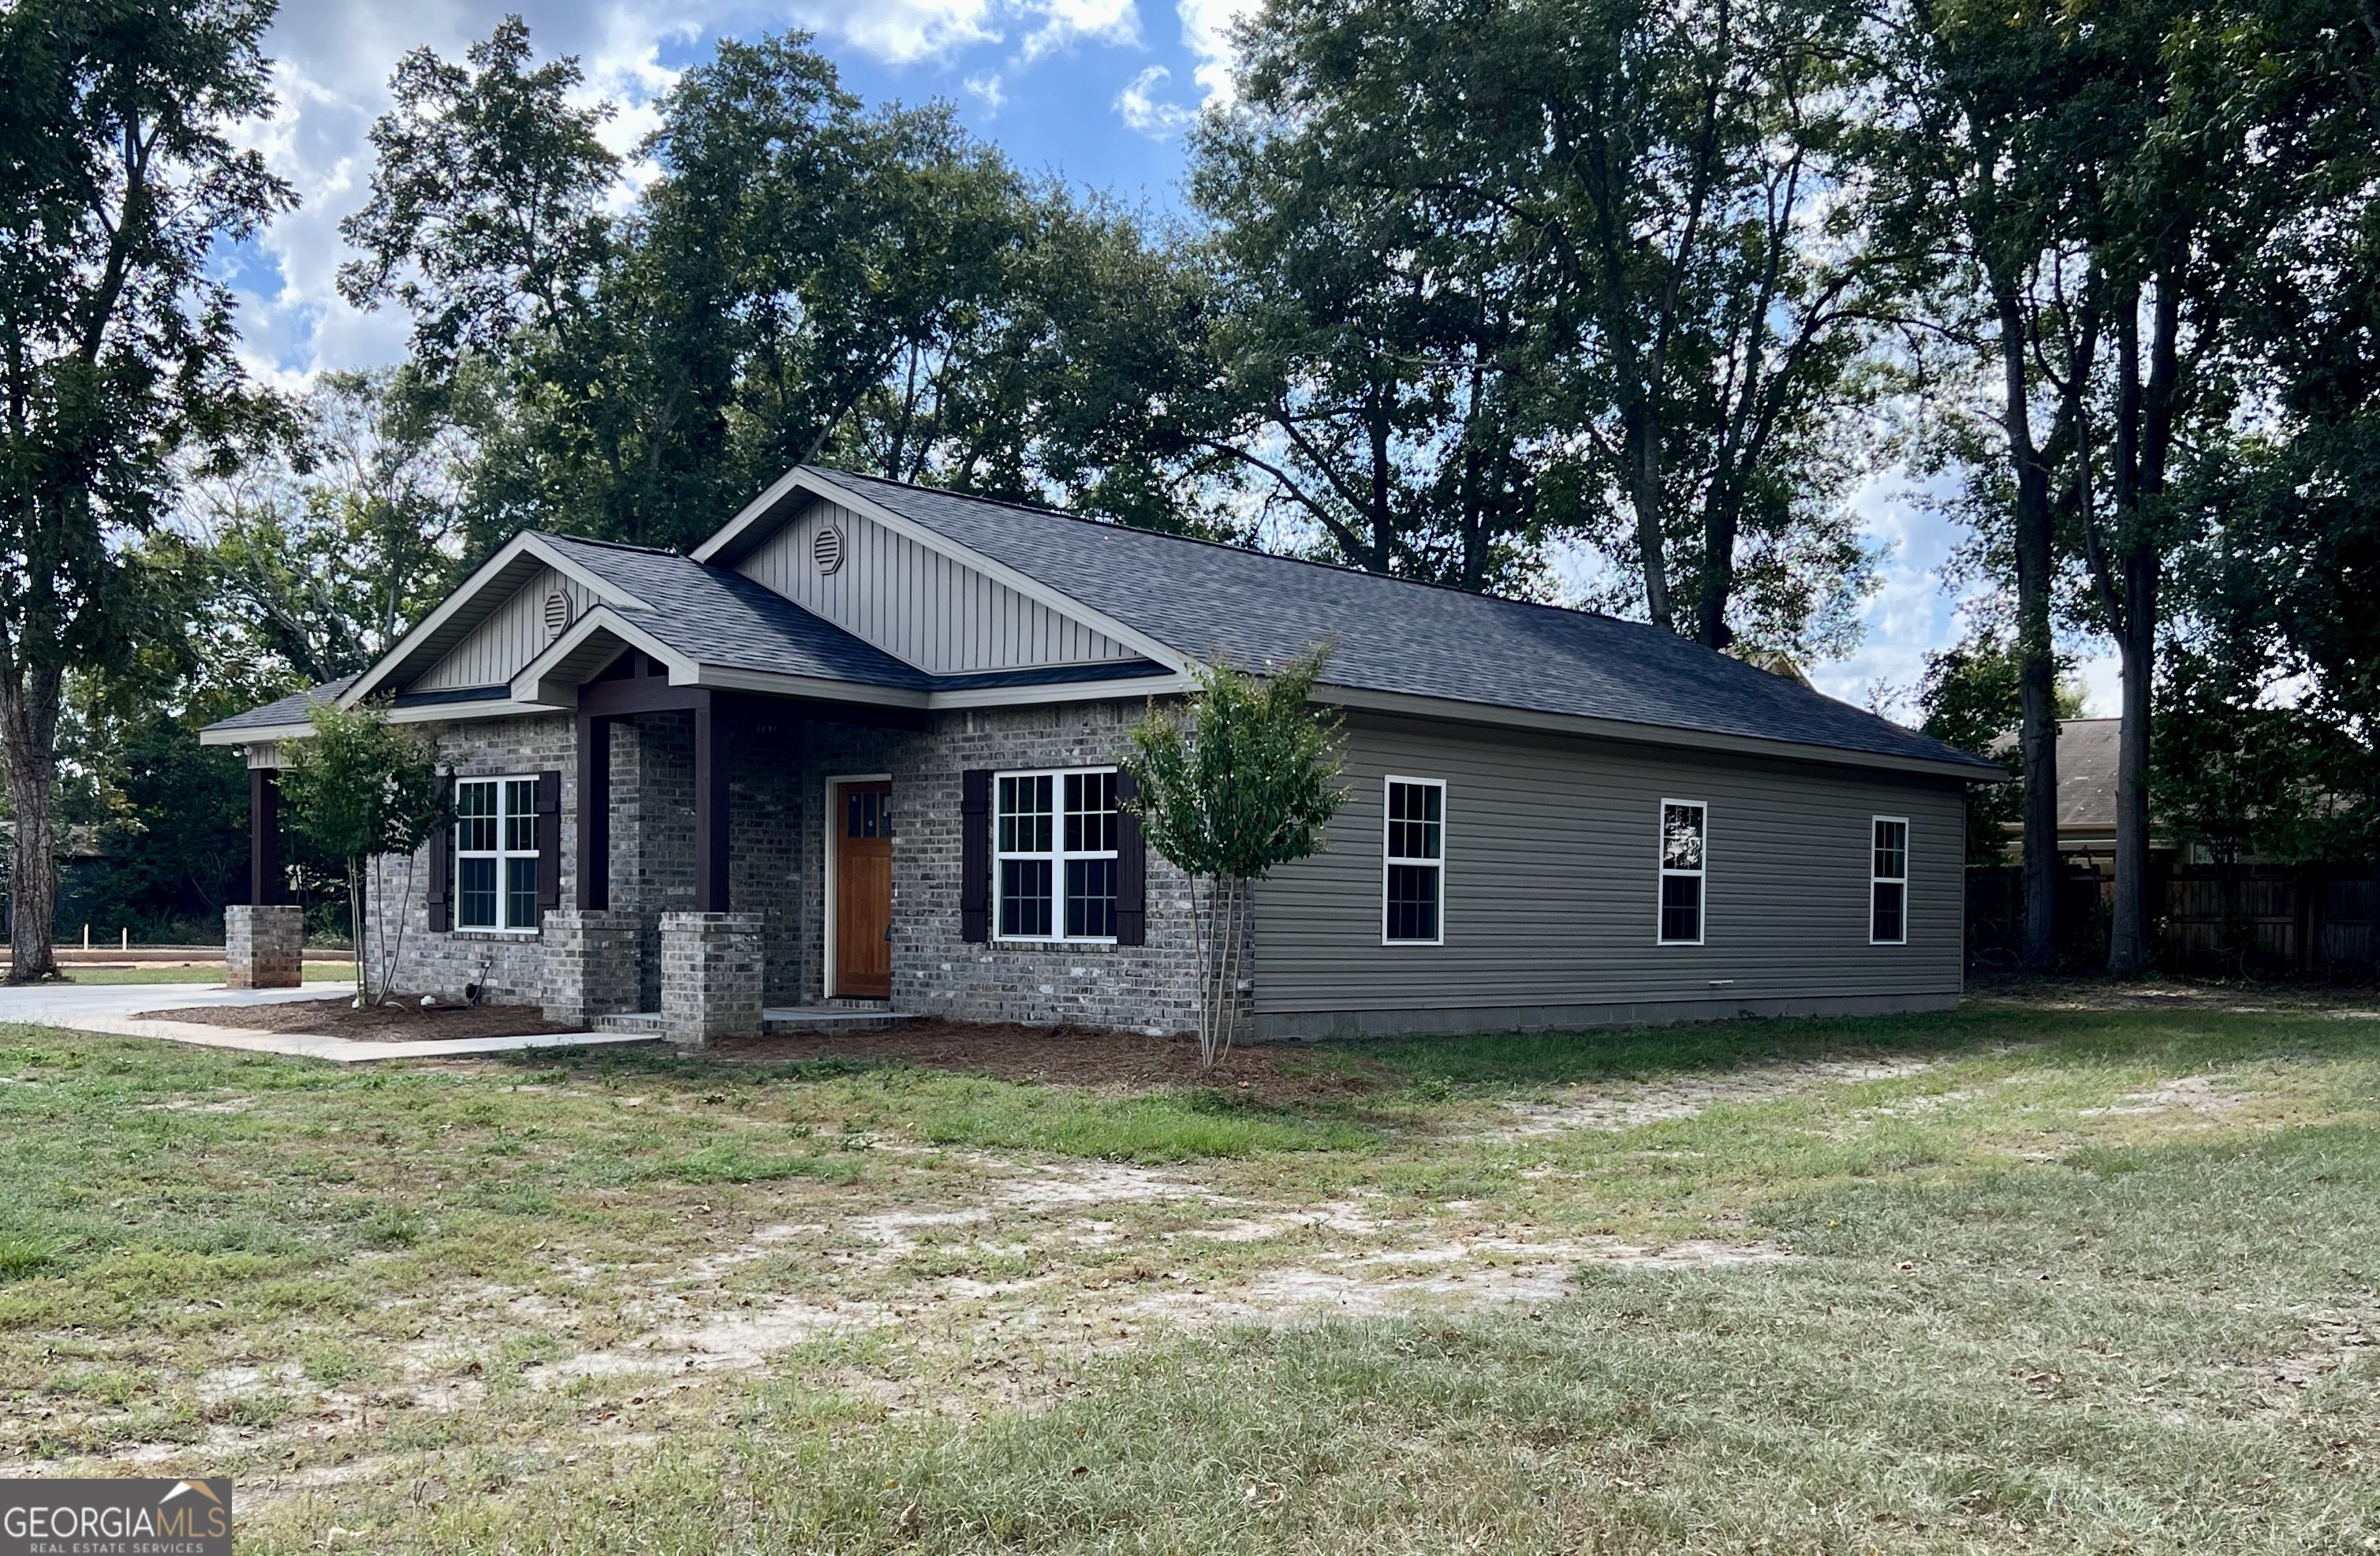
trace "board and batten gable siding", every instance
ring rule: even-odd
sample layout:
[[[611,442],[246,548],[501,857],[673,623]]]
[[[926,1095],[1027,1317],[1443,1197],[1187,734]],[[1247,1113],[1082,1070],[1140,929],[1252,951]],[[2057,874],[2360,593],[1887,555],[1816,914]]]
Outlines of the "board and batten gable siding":
[[[1964,793],[1956,782],[1881,774],[1843,767],[1676,752],[1627,744],[1353,715],[1344,726],[1347,802],[1330,827],[1329,851],[1280,870],[1256,887],[1255,1025],[1258,1037],[1293,1038],[1710,1019],[1741,1014],[1848,1013],[1947,1006],[1962,990]],[[1443,944],[1382,944],[1384,778],[1444,781]],[[1708,806],[1703,945],[1658,945],[1659,807],[1666,798]],[[1872,946],[1868,929],[1871,820],[1879,814],[1909,820],[1908,943]]]
[[[546,601],[558,591],[569,601],[572,620],[597,602],[592,590],[552,568],[544,568],[501,604],[451,650],[405,689],[412,692],[484,687],[504,684],[553,640],[546,622]]]
[[[923,671],[941,675],[1114,662],[1138,658],[1135,650],[1084,624],[841,504],[817,501],[737,565],[737,570],[814,614]],[[821,572],[812,550],[820,529],[830,522],[843,533],[843,561],[833,573]]]

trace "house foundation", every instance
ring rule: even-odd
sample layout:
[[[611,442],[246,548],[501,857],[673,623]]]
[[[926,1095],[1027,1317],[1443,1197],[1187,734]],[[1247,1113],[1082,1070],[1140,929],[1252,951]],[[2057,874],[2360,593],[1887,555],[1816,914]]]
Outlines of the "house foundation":
[[[765,916],[757,912],[671,912],[661,915],[662,1031],[666,1041],[694,1051],[719,1038],[758,1036],[761,1030],[764,970]]]
[[[295,988],[302,984],[303,908],[294,905],[230,905],[225,909],[227,986],[234,989]]]

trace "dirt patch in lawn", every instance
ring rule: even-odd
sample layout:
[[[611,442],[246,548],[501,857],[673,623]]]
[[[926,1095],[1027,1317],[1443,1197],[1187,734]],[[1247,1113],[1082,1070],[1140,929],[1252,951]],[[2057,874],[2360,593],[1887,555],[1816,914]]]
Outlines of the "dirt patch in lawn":
[[[2227,1014],[2326,1015],[2353,1018],[2373,1016],[2374,984],[2258,983],[2162,977],[2135,982],[2114,979],[1991,973],[1970,975],[1967,991],[1970,1003],[2010,1005],[2048,1011],[2200,1011]]]
[[[537,1006],[433,1006],[427,1010],[399,1003],[356,1010],[349,996],[240,1006],[218,1005],[158,1009],[139,1013],[135,1019],[167,1020],[250,1030],[308,1034],[364,1040],[430,1040],[555,1034],[580,1029],[544,1020]]]
[[[1399,1079],[1387,1067],[1357,1052],[1271,1043],[1236,1049],[1213,1076],[1199,1073],[1197,1042],[1187,1037],[1159,1038],[1106,1029],[916,1020],[874,1032],[804,1034],[716,1042],[704,1057],[729,1064],[768,1065],[837,1059],[870,1064],[905,1062],[929,1068],[1083,1088],[1100,1094],[1129,1095],[1166,1087],[1247,1090],[1265,1101],[1289,1105],[1358,1099]]]

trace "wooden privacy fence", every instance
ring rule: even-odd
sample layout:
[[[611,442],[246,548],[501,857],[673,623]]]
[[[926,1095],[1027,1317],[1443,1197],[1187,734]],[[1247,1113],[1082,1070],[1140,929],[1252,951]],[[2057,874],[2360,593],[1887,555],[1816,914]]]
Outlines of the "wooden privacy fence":
[[[2369,975],[2380,954],[2380,876],[2372,866],[2164,865],[2152,871],[2152,898],[2162,906],[2153,929],[2161,962],[2168,970],[2220,975]],[[2023,915],[2021,871],[2008,866],[1970,869],[1967,879],[1967,942],[1970,966],[1980,970],[2014,966]],[[2102,869],[2070,862],[2061,883],[2059,960],[2070,967],[2095,967],[2105,964],[2113,879]]]

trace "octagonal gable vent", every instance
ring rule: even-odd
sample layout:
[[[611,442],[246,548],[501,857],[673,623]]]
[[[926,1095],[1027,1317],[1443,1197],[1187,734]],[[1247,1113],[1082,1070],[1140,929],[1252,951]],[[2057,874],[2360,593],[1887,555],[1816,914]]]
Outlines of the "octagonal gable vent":
[[[559,637],[567,626],[571,616],[569,602],[564,593],[555,592],[549,595],[544,602],[543,614],[544,624],[550,640]]]
[[[821,575],[831,576],[837,572],[844,564],[845,553],[845,539],[840,529],[829,523],[820,527],[813,538],[812,550],[814,564]]]

